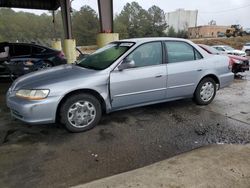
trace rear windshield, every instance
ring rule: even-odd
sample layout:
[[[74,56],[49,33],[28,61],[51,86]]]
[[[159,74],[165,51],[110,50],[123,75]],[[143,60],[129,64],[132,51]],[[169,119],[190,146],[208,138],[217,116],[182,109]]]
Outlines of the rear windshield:
[[[135,44],[131,42],[114,42],[116,43],[111,43],[102,48],[99,49],[90,55],[83,59],[79,62],[76,64],[79,66],[86,68],[98,70],[102,70],[105,69],[111,65],[121,56],[127,51]]]
[[[221,54],[221,52],[214,48],[210,46],[204,45],[199,45],[199,46],[209,53],[212,54],[216,54],[214,55]]]

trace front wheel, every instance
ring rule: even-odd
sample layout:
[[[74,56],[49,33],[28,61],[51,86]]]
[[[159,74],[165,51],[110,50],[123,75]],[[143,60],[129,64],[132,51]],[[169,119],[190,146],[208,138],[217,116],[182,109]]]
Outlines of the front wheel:
[[[207,78],[202,79],[200,83],[198,85],[196,89],[194,94],[194,98],[195,102],[199,105],[206,105],[212,102],[216,94],[216,85],[215,81],[211,78],[207,77]]]
[[[101,105],[98,99],[95,97],[91,95],[87,94],[75,94],[67,99],[63,104],[60,109],[61,123],[65,125],[66,129],[71,132],[80,132],[88,130],[96,126],[101,118],[102,113],[101,109]]]

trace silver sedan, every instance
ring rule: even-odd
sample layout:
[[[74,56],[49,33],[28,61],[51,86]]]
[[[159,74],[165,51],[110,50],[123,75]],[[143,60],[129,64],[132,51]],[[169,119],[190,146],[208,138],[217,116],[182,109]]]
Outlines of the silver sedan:
[[[198,46],[190,41],[182,39],[170,38],[137,38],[117,41],[109,44],[86,57],[76,64],[68,65],[64,65],[49,69],[40,71],[23,76],[16,80],[9,89],[7,95],[7,104],[11,111],[11,114],[16,118],[28,123],[35,124],[53,123],[59,120],[70,132],[79,132],[87,130],[97,125],[103,113],[109,113],[113,111],[186,98],[194,98],[195,102],[200,105],[206,105],[212,102],[218,89],[229,85],[233,80],[233,74],[230,69],[229,59],[225,56],[216,56],[208,54]]]

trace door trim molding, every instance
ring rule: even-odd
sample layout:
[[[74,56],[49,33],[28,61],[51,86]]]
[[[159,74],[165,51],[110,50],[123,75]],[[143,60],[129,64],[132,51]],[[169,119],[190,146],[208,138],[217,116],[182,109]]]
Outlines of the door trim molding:
[[[155,89],[142,91],[129,93],[116,95],[113,97],[122,97],[127,96],[140,94],[152,92],[165,90],[168,88],[157,88],[159,89]]]

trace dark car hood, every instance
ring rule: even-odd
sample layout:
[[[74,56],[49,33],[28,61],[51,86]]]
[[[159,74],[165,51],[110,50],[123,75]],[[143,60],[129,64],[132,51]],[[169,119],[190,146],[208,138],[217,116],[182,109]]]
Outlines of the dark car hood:
[[[70,79],[76,79],[80,77],[87,77],[98,71],[96,71],[91,69],[87,69],[74,65],[60,65],[62,66],[57,66],[49,69],[38,71],[24,75],[19,78],[15,81],[11,87],[12,90],[17,90],[21,88],[31,89],[30,87],[38,85],[48,85],[48,84],[62,81]]]

